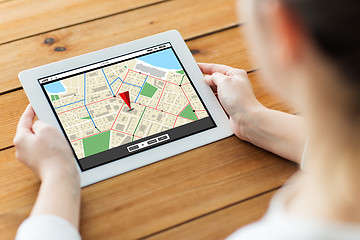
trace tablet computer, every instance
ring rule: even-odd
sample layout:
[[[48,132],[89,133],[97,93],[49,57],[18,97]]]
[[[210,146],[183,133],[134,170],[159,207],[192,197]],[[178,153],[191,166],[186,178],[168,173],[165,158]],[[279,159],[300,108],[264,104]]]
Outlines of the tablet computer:
[[[19,74],[19,78],[29,100],[39,119],[51,124],[61,131],[71,146],[81,177],[81,185],[85,186],[158,161],[232,135],[227,117],[210,88],[204,83],[202,73],[178,31],[173,30],[142,39],[24,71]]]

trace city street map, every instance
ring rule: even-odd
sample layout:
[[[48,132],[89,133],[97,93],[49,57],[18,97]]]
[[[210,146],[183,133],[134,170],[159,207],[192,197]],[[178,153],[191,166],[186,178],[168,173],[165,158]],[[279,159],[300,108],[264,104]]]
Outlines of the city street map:
[[[110,149],[159,133],[205,118],[209,116],[194,88],[178,61],[171,48],[95,69],[57,81],[51,82],[44,85],[47,95],[76,154],[79,159]],[[128,91],[130,95],[131,109],[127,106],[119,94]],[[163,58],[169,61],[165,65],[159,67],[158,60]]]

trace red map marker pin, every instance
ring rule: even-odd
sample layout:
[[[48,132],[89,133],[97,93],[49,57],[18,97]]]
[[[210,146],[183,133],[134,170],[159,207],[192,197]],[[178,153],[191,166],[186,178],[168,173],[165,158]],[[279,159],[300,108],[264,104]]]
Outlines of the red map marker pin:
[[[127,105],[129,108],[130,109],[131,109],[130,100],[129,91],[125,91],[127,92],[123,92],[119,94],[122,99]]]

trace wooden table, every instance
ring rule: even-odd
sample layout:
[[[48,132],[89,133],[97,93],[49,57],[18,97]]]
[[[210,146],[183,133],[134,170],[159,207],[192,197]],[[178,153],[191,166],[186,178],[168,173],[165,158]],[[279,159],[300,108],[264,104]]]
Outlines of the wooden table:
[[[249,56],[241,32],[243,22],[236,16],[235,0],[106,0],[102,1],[90,0],[0,0],[0,123],[0,239],[13,239],[18,226],[29,214],[34,203],[40,183],[33,174],[16,160],[12,141],[18,119],[28,103],[27,99],[17,77],[18,73],[22,70],[108,47],[171,29],[179,30],[189,46],[197,61],[221,63],[248,70],[257,98],[268,107],[292,113],[294,112],[265,89],[259,81],[256,67],[249,62]],[[295,165],[272,154],[240,140],[234,136],[87,187],[82,190],[81,233],[84,239],[222,239],[238,228],[259,219],[266,210],[270,197],[297,169]]]

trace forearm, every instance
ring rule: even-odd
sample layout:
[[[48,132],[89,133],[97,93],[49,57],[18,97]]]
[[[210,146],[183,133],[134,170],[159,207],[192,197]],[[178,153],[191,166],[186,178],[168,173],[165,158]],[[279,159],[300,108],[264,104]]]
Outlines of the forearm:
[[[47,214],[56,215],[65,219],[75,226],[78,230],[79,226],[80,204],[80,183],[79,179],[78,174],[64,173],[55,173],[43,179],[38,195],[37,199],[31,214],[33,216],[38,215],[42,215]]]
[[[302,156],[306,139],[306,128],[303,119],[297,116],[269,109],[264,107],[256,109],[239,123],[241,135],[244,140],[248,141],[257,146],[267,150],[294,162],[300,163]]]

